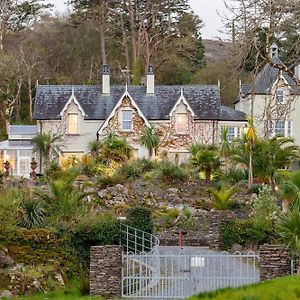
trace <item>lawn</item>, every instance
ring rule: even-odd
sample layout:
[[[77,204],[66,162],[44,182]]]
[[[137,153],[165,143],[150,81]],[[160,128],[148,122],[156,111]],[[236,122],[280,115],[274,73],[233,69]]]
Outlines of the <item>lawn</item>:
[[[67,289],[55,291],[54,291],[46,293],[40,293],[29,296],[22,296],[14,299],[35,300],[49,299],[70,300],[86,300],[91,299],[89,295],[82,296],[80,292],[77,288],[71,288]],[[93,300],[103,300],[103,298],[99,297],[93,297]]]
[[[291,300],[300,299],[300,276],[288,276],[283,278],[277,279],[239,288],[235,289],[225,289],[209,293],[203,294],[189,298],[189,300],[197,300],[199,299],[204,300],[208,299],[221,300]]]

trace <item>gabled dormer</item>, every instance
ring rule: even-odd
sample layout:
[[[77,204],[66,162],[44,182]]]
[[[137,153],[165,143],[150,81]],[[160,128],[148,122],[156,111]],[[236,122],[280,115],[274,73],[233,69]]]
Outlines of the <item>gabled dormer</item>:
[[[72,89],[72,93],[69,99],[60,113],[60,117],[65,121],[66,134],[71,135],[79,135],[80,133],[80,124],[87,115],[86,114],[82,108],[75,95],[75,92],[73,87]]]

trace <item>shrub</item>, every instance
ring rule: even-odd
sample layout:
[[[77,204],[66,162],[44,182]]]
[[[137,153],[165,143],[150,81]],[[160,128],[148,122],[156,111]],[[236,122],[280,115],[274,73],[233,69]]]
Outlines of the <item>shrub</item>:
[[[155,171],[156,174],[159,179],[165,182],[181,182],[187,179],[187,175],[181,167],[176,165],[169,161],[162,161],[160,163]]]
[[[23,227],[27,229],[32,229],[32,228],[41,226],[44,222],[45,218],[45,211],[44,206],[42,202],[35,199],[29,198],[24,198],[21,202],[21,219],[20,223],[21,227]]]
[[[228,182],[228,183],[233,184],[246,180],[247,180],[248,176],[247,172],[245,169],[229,168],[223,175],[223,179]]]
[[[251,194],[253,194],[254,193],[258,195],[260,192],[260,190],[265,186],[261,184],[254,184],[248,189],[248,193]]]
[[[152,233],[153,231],[153,222],[151,214],[151,211],[147,208],[142,206],[139,206],[128,209],[127,214],[127,219],[126,224],[130,226],[146,232],[148,233]]]
[[[225,223],[221,226],[220,230],[221,244],[222,249],[228,250],[235,244],[239,244],[245,247],[250,247],[257,246],[264,243],[269,241],[272,236],[272,228],[267,228],[256,222],[250,219],[246,220],[233,220]]]
[[[223,186],[219,189],[210,189],[210,193],[213,199],[212,200],[212,204],[215,209],[220,210],[225,210],[229,209],[230,205],[232,202],[230,198],[235,194],[236,190],[233,188],[227,188],[224,186]]]
[[[259,196],[253,201],[252,208],[252,216],[256,222],[263,224],[267,227],[272,226],[277,218],[279,214],[279,209],[276,204],[277,199],[274,196],[270,187],[264,186],[260,191]]]
[[[97,180],[97,184],[99,188],[104,189],[104,188],[114,186],[120,183],[124,182],[125,178],[122,176],[118,174],[113,174],[115,175],[107,176],[99,176]]]
[[[173,226],[175,221],[178,217],[180,213],[180,210],[176,208],[175,208],[167,210],[165,213],[162,214],[162,219],[163,223],[166,228],[169,228]]]
[[[122,166],[118,169],[117,174],[118,174],[130,180],[134,180],[138,178],[143,176],[146,172],[153,170],[155,166],[155,162],[142,158],[144,159],[138,159],[134,161],[130,164],[126,164]]]
[[[73,246],[77,251],[81,259],[86,266],[88,266],[89,258],[89,252],[91,246],[100,245],[119,245],[119,221],[115,217],[108,213],[102,214],[95,214],[87,215],[79,221],[71,231],[71,242]]]

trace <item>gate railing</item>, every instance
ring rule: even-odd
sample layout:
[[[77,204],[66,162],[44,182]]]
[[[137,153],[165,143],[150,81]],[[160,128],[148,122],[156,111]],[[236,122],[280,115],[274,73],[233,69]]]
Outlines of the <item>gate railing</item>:
[[[120,244],[123,248],[122,284],[122,297],[136,298],[136,295],[142,294],[150,288],[158,285],[160,274],[160,260],[158,256],[159,252],[158,248],[159,246],[159,239],[151,234],[124,224],[120,222]],[[140,276],[146,277],[148,279],[141,281],[139,280]],[[146,262],[144,257],[150,257]]]
[[[220,253],[212,253],[168,254],[133,255],[127,256],[127,273],[123,274],[125,284],[123,297],[133,299],[184,299],[198,293],[206,292],[227,287],[236,287],[248,284],[259,282],[260,278],[259,269],[259,256],[252,252],[245,254],[238,252],[231,254],[225,252]],[[157,263],[158,258],[160,267],[159,272],[152,272],[151,267]]]
[[[159,239],[153,235],[133,227],[127,225],[120,222],[120,245],[123,246],[123,252],[127,254],[150,254],[158,251],[159,243]]]

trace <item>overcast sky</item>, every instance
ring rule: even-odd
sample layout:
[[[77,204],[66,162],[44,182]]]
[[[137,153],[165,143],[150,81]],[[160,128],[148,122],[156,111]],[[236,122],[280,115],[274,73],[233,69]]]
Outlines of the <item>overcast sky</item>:
[[[220,33],[220,29],[222,32],[222,23],[220,18],[218,15],[218,11],[222,16],[222,12],[225,10],[223,0],[189,0],[192,7],[196,14],[198,14],[205,24],[205,26],[202,30],[202,37],[206,39],[216,39],[220,37],[224,39],[224,34]],[[56,5],[56,10],[61,11],[66,10],[66,5],[64,4],[65,0],[49,0]]]

